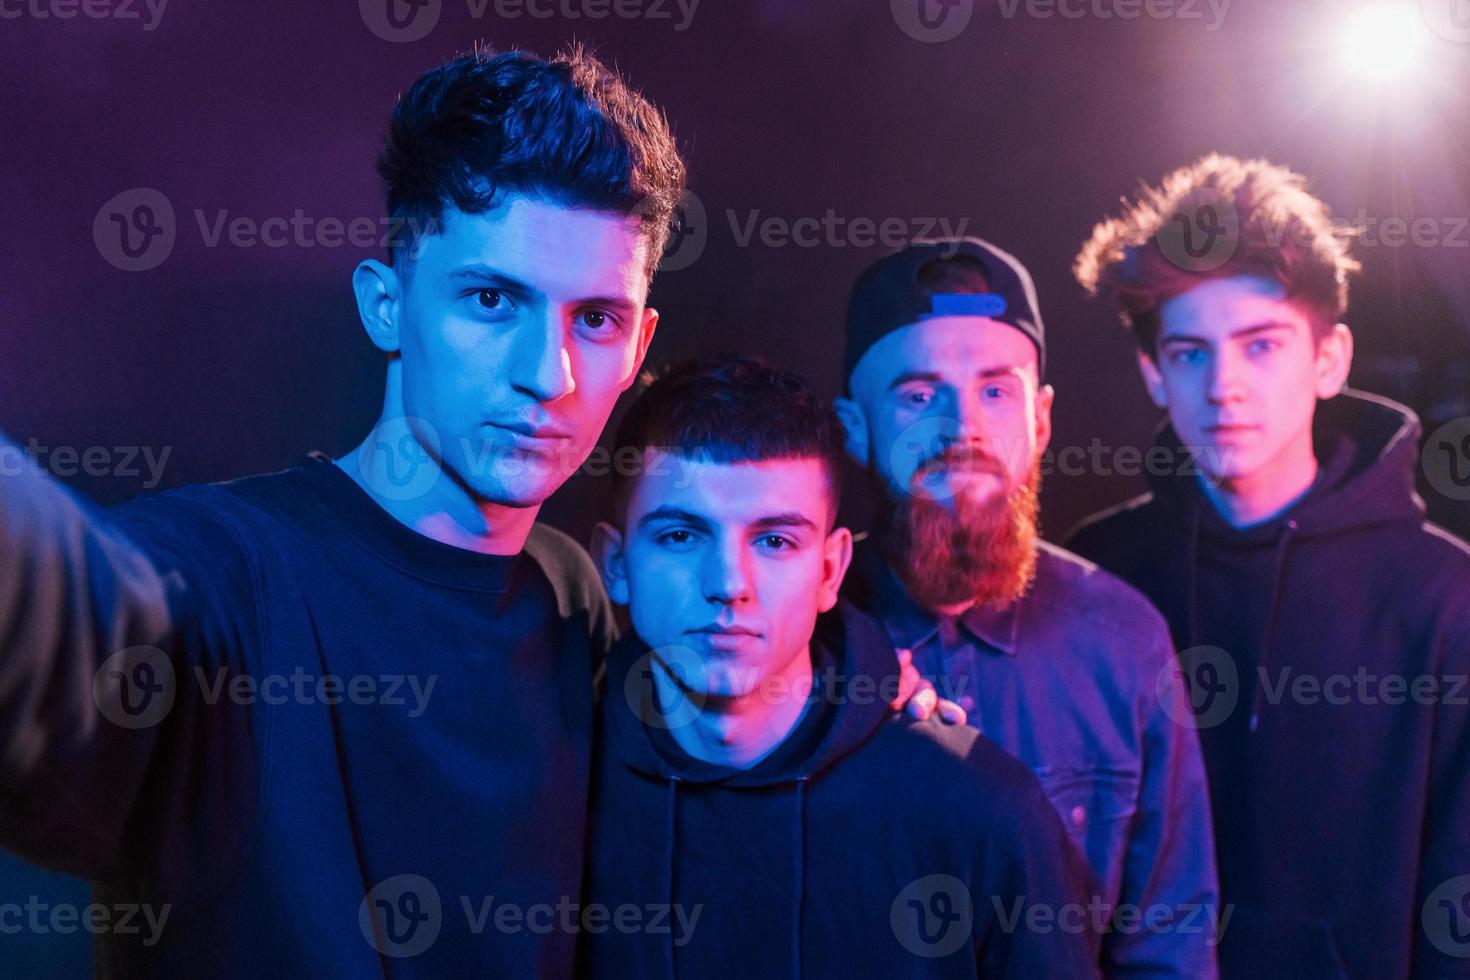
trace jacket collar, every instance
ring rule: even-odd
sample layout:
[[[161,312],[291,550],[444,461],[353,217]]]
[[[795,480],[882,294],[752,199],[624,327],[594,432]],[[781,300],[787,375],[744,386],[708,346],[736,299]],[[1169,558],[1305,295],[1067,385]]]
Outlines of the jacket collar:
[[[875,545],[865,535],[858,544],[855,564],[873,611],[883,623],[896,645],[914,650],[932,641],[948,621],[967,632],[987,649],[995,653],[1011,656],[1016,655],[1022,600],[1016,600],[1002,607],[990,605],[972,607],[957,617],[947,617],[922,608],[915,602],[898,576],[882,562]]]

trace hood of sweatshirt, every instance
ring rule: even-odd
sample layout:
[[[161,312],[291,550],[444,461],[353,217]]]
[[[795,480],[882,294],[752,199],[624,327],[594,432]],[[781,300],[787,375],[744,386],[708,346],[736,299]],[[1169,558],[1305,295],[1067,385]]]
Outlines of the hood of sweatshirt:
[[[1424,504],[1414,488],[1420,426],[1417,416],[1405,406],[1379,396],[1345,389],[1339,396],[1319,403],[1314,419],[1314,448],[1319,461],[1319,475],[1305,497],[1280,517],[1245,529],[1232,528],[1206,498],[1198,477],[1190,473],[1151,473],[1149,480],[1154,499],[1167,510],[1200,524],[1200,534],[1247,544],[1275,541],[1284,525],[1291,524],[1293,537],[1304,538],[1329,535],[1386,522],[1423,520]],[[1159,430],[1154,444],[1179,459],[1187,453],[1173,427],[1166,423]]]
[[[892,713],[885,694],[897,690],[898,666],[893,646],[879,625],[844,601],[831,612],[819,617],[811,646],[814,674],[813,699],[834,695],[825,731],[813,751],[777,767],[765,764],[780,753],[779,747],[767,760],[743,771],[689,761],[676,763],[659,750],[650,735],[650,725],[664,727],[650,673],[639,669],[650,649],[635,633],[623,638],[608,655],[608,679],[605,703],[614,757],[632,770],[650,778],[694,784],[719,783],[728,788],[756,788],[795,783],[815,777],[858,748]],[[877,692],[871,697],[844,697],[844,689],[857,678]]]

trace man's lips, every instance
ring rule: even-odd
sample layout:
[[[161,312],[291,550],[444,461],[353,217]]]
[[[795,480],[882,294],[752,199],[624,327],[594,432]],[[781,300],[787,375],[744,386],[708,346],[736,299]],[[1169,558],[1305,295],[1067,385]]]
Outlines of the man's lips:
[[[533,447],[552,445],[570,440],[572,435],[566,430],[550,425],[539,425],[519,420],[499,422],[493,421],[485,423],[490,427],[498,429],[511,435],[517,444]]]
[[[730,625],[710,624],[705,626],[685,631],[689,633],[717,636],[745,636],[758,637],[762,635],[759,631],[748,627],[737,625]]]

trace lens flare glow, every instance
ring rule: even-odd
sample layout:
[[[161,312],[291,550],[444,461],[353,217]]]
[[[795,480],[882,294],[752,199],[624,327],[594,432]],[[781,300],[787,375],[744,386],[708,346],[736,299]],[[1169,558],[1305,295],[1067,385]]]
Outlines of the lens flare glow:
[[[1428,27],[1419,13],[1417,3],[1372,4],[1356,11],[1347,24],[1342,43],[1344,63],[1353,74],[1377,80],[1386,81],[1404,76],[1418,67],[1426,53],[1428,38]]]

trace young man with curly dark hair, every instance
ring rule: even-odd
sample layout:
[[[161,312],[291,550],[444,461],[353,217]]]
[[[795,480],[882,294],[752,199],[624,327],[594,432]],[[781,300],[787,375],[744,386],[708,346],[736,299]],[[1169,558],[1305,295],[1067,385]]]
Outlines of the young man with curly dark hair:
[[[388,362],[380,421],[356,449],[337,461],[316,453],[285,472],[162,493],[102,513],[48,479],[24,473],[0,481],[0,842],[28,859],[94,880],[99,901],[149,909],[162,928],[110,931],[98,940],[97,969],[105,976],[565,976],[571,972],[575,932],[545,925],[581,894],[595,663],[612,639],[608,604],[586,552],[536,520],[540,506],[587,457],[620,394],[633,383],[658,321],[645,299],[684,183],[684,166],[662,114],[591,56],[575,51],[546,61],[520,52],[464,55],[426,73],[399,100],[379,165],[399,232],[387,262],[365,259],[352,276],[362,326]]]
[[[1347,308],[1351,233],[1338,225],[1299,175],[1272,163],[1213,155],[1173,172],[1096,228],[1077,259],[1076,274],[1086,289],[1113,297],[1138,346],[1138,363],[1151,398],[1168,416],[1154,451],[1150,493],[1092,518],[1071,536],[1069,546],[1142,590],[1170,620],[1194,712],[1179,720],[1199,729],[1212,795],[1222,900],[1234,910],[1220,953],[1223,977],[1463,977],[1470,881],[1470,548],[1426,520],[1414,487],[1420,424],[1405,406],[1346,388],[1353,336],[1340,319]]]

